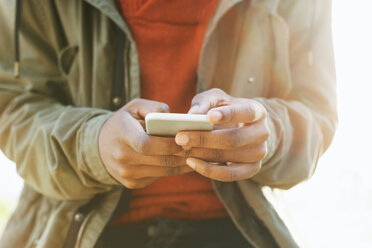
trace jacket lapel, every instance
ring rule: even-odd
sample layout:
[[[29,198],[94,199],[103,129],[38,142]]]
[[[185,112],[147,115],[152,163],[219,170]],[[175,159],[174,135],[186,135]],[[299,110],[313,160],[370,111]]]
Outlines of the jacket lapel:
[[[216,28],[226,13],[238,4],[243,2],[247,2],[247,4],[254,5],[255,8],[260,8],[265,12],[269,14],[276,15],[278,4],[280,0],[220,0],[217,8],[214,15],[211,19],[205,34],[204,42],[203,42],[200,54],[198,72],[197,70],[198,80],[198,93],[210,87],[209,83],[210,79],[214,73],[215,68],[214,67],[217,59],[215,54],[208,52],[208,50],[215,50],[218,46],[218,41],[213,38],[211,39]],[[205,57],[208,56],[208,58]]]
[[[251,4],[254,6],[263,8],[264,9],[268,12],[272,14],[276,14],[278,6],[280,0],[251,0]]]
[[[83,0],[92,6],[99,10],[106,16],[114,22],[121,30],[125,32],[128,38],[132,41],[133,41],[133,39],[131,35],[128,27],[120,13],[115,5],[114,0],[103,0],[105,1],[99,0]]]

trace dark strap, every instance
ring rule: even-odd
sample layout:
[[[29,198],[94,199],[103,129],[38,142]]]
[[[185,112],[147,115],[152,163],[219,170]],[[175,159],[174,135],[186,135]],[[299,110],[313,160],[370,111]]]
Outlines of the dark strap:
[[[132,191],[124,187],[122,187],[122,190],[119,201],[109,221],[108,220],[108,224],[116,220],[125,213],[129,211],[129,202],[131,197],[131,193]]]
[[[17,0],[16,3],[15,8],[16,6],[15,19],[14,38],[14,75],[15,77],[19,77],[20,69],[20,57],[19,38],[19,33],[20,21],[22,9],[22,2],[21,0]]]
[[[115,61],[114,65],[115,65],[114,75],[112,83],[111,94],[111,110],[115,111],[119,109],[120,107],[124,105],[127,100],[125,96],[125,71],[124,58],[126,53],[125,51],[126,45],[126,41],[124,32],[117,27],[116,26],[117,32],[117,52],[115,57]]]
[[[86,217],[96,205],[100,200],[101,196],[102,195],[97,195],[90,201],[86,204],[79,208],[73,215],[73,219],[68,231],[63,248],[71,248],[75,247],[79,231]]]

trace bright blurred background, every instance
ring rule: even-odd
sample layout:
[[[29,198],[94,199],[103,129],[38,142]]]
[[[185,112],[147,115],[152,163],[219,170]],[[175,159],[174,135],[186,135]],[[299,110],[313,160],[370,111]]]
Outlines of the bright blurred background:
[[[372,81],[371,77],[372,67],[372,1],[362,0],[349,1],[345,0],[334,0],[334,7],[334,42],[336,58],[338,89],[339,126],[333,144],[319,162],[317,171],[311,180],[301,184],[288,191],[277,193],[274,201],[284,203],[279,206],[286,215],[292,230],[303,247],[319,248],[340,247],[350,247],[357,248],[372,247],[372,156],[372,111],[367,109],[372,108]],[[15,206],[23,183],[16,173],[14,164],[8,160],[0,152],[0,233]]]

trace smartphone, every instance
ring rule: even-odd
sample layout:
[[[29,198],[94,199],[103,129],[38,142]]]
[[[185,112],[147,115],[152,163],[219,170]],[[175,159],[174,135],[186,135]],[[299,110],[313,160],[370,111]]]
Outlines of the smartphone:
[[[147,134],[151,135],[166,136],[174,136],[180,131],[208,131],[213,130],[213,123],[209,122],[206,115],[185,114],[163,113],[150,113],[145,116],[146,130]]]

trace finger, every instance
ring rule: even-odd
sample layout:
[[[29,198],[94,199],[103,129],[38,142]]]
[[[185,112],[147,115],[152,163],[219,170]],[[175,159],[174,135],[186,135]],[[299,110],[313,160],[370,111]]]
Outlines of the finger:
[[[161,178],[155,177],[154,178],[150,178],[136,179],[130,179],[122,180],[122,185],[129,189],[136,189],[143,188],[155,182]]]
[[[122,178],[131,179],[138,179],[152,177],[157,177],[174,176],[191,172],[194,171],[190,167],[186,165],[179,167],[161,167],[157,166],[141,165],[130,165],[121,170],[120,174]]]
[[[149,156],[150,155],[171,155],[181,151],[182,148],[176,144],[174,138],[161,137],[146,135],[148,134],[144,133],[142,134],[137,136],[135,140],[131,140],[130,143],[131,148],[133,149],[140,154]]]
[[[240,127],[241,125],[238,124],[240,123],[226,123],[222,124],[214,124],[213,126],[213,130],[227,129],[236,128]]]
[[[187,164],[197,172],[202,175],[209,178],[220,181],[225,182],[229,182],[247,179],[252,177],[257,174],[261,167],[261,163],[232,163],[226,166],[217,165],[213,165],[201,160],[193,158],[187,158]]]
[[[262,119],[262,118],[266,117],[266,109],[259,103],[255,101],[248,101],[248,100],[243,103],[234,104],[226,106],[223,106],[211,109],[207,114],[208,120],[215,124],[232,123],[252,123]]]
[[[146,128],[145,120],[140,119],[139,121],[138,119],[138,121],[142,127],[144,131]]]
[[[169,106],[166,104],[161,102],[137,98],[131,101],[123,107],[124,109],[130,113],[136,118],[140,119],[144,119],[147,114],[150,113],[154,112],[165,113],[169,113]]]
[[[185,146],[187,149],[191,147],[209,148],[216,149],[231,149],[254,144],[260,144],[265,142],[269,136],[269,131],[266,124],[265,126],[263,123],[256,123],[238,128],[215,130],[206,132],[190,131],[182,131],[177,134],[175,138],[176,143],[181,146]]]
[[[199,94],[194,97],[192,101],[191,107],[188,113],[191,114],[206,114],[211,108],[223,105],[224,103],[225,102],[229,100],[230,96],[220,89],[214,88]]]
[[[128,113],[124,113],[122,125],[124,130],[120,137],[123,144],[128,144],[132,149],[141,154],[146,155],[170,155],[180,151],[182,148],[177,145],[172,137],[164,137],[150,136],[145,133],[141,124]],[[131,127],[131,130],[125,130],[125,127]]]
[[[231,149],[227,150],[223,149],[216,149],[196,148],[192,148],[189,154],[190,157],[201,159],[205,161],[216,162],[228,162],[247,163],[251,163],[261,161],[265,157],[266,153],[266,144],[257,145],[251,146],[250,145],[235,149]]]
[[[112,163],[117,163],[121,165],[127,165],[140,164],[157,166],[170,167],[177,167],[186,165],[186,161],[185,156],[180,155],[183,154],[183,150],[174,155],[167,155],[149,156],[145,156],[136,152],[131,147],[127,146],[123,146],[117,147],[112,148]]]
[[[139,156],[137,160],[140,163],[146,165],[150,165],[164,167],[178,167],[186,165],[186,161],[185,157],[169,155],[162,155],[158,156]]]

